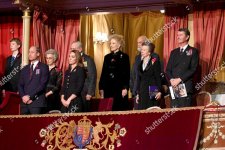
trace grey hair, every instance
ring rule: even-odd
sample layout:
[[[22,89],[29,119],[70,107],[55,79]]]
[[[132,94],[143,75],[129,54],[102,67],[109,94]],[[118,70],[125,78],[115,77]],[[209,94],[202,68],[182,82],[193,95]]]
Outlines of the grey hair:
[[[54,49],[50,49],[45,52],[45,56],[48,54],[52,54],[54,58],[54,60],[55,62],[58,58],[58,52]]]
[[[82,43],[79,41],[73,41],[72,44],[75,43],[77,44],[78,48],[81,48],[82,50]]]

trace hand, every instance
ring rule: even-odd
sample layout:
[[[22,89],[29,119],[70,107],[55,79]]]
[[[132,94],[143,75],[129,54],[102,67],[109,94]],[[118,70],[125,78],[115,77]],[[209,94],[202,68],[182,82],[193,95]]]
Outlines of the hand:
[[[88,94],[86,96],[86,100],[91,100],[92,96]]]
[[[71,102],[72,101],[68,99],[68,100],[65,101],[65,107],[69,107],[69,106]]]
[[[174,79],[170,79],[171,86],[175,87],[173,86],[175,86]]]
[[[99,90],[100,97],[103,98],[104,98],[104,90]]]
[[[125,97],[127,94],[127,89],[123,89],[122,92],[122,97]]]
[[[182,80],[179,78],[174,78],[176,79],[171,79],[170,82],[173,87],[176,87]]]
[[[155,97],[156,100],[162,99],[161,98],[162,93],[160,92],[158,92]]]
[[[66,106],[65,102],[66,102],[64,98],[61,98],[61,103],[64,104],[62,105],[66,107],[65,104]]]
[[[5,90],[2,90],[2,95],[4,99],[5,96]]]
[[[45,96],[46,98],[50,95],[54,93],[51,91],[50,91],[46,93]]]
[[[27,103],[30,99],[29,95],[26,95],[22,97],[22,99],[23,103],[27,104]]]
[[[33,101],[32,100],[28,100],[26,104],[31,104]]]
[[[136,95],[136,96],[135,100],[138,105],[139,102],[139,95]]]

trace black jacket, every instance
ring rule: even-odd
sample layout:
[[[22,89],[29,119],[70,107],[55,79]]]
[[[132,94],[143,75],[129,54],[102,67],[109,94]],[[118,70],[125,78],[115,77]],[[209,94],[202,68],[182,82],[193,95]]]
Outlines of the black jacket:
[[[187,93],[193,93],[193,82],[192,84],[193,77],[198,65],[199,60],[199,56],[198,51],[197,49],[188,45],[188,47],[183,51],[185,52],[180,52],[180,48],[177,48],[172,51],[167,65],[166,72],[167,76],[169,80],[173,78],[181,78],[182,82],[185,83]]]
[[[3,84],[2,90],[3,89],[4,89],[8,91],[14,92],[18,92],[18,83],[20,75],[21,66],[21,62],[22,56],[19,52],[17,55],[17,56],[14,61],[12,66],[11,67],[11,62],[12,56],[7,57],[6,62],[4,76],[2,79],[2,81],[3,81],[5,77],[5,82],[7,79],[7,82]]]

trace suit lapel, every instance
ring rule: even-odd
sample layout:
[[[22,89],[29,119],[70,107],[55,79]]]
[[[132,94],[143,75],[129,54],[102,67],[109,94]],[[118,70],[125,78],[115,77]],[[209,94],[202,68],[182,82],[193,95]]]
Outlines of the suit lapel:
[[[152,63],[150,62],[152,62],[150,58],[149,62],[148,62],[146,67],[144,71],[147,71],[152,65]]]
[[[151,59],[150,59],[147,64],[146,68],[143,70],[143,66],[142,68],[143,64],[143,60],[142,59],[140,65],[141,71],[141,72],[145,72],[146,71],[152,66]]]
[[[188,45],[184,52],[185,54],[186,56],[187,54],[187,50],[188,52],[191,47]]]
[[[22,54],[18,53],[14,61],[13,62],[12,67],[10,62],[10,65],[12,69],[13,67],[18,60],[20,59],[21,55]],[[12,55],[11,57],[10,61],[12,59]]]
[[[34,69],[31,75],[30,81],[31,79],[32,81],[32,79],[37,72],[37,69],[41,70],[39,68],[39,63],[41,62],[38,62],[38,63]],[[31,74],[31,69],[30,72]],[[40,73],[40,72],[39,71],[39,73]]]
[[[188,51],[190,47],[189,44],[182,54],[181,55],[180,48],[177,48],[177,50],[175,54],[175,61],[174,65],[177,66],[181,61],[182,63],[184,59],[187,55],[186,54],[187,52],[185,51]]]

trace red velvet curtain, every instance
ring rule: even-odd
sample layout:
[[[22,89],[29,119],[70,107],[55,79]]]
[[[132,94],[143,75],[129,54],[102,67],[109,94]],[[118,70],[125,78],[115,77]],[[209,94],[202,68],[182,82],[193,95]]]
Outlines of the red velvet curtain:
[[[55,39],[55,49],[57,50],[59,54],[58,67],[62,69],[64,71],[67,69],[68,65],[68,57],[70,49],[70,46],[72,42],[77,40],[78,38],[79,26],[80,22],[79,19],[75,18],[71,19],[72,18],[61,19],[57,20],[56,32]]]
[[[197,47],[200,51],[200,64],[202,71],[202,77],[208,74],[212,71],[218,67],[222,57],[223,52],[225,49],[225,10],[217,8],[217,7],[221,5],[214,6],[212,3],[210,6],[202,6],[196,7],[196,9],[193,14],[194,31],[195,47]]]
[[[22,17],[20,16],[0,16],[0,51],[0,76],[2,76],[4,72],[5,66],[6,56],[7,58],[10,54],[11,56],[10,44],[10,40],[15,37],[17,37],[21,39],[22,42],[22,27],[23,29],[22,21]]]
[[[146,111],[146,110],[141,111],[121,112],[113,112],[77,113],[48,115],[0,116],[1,128],[3,130],[0,135],[0,141],[5,144],[0,144],[0,150],[11,150],[16,149],[23,150],[44,150],[52,148],[56,150],[63,149],[71,150],[80,148],[74,144],[81,136],[86,141],[90,136],[90,142],[85,143],[81,142],[85,147],[82,149],[107,150],[168,150],[196,150],[197,148],[199,133],[201,126],[203,107],[199,108],[184,108]],[[221,137],[218,143],[223,142]],[[201,133],[205,133],[205,129]],[[214,138],[210,138],[211,142]],[[8,140],[13,138],[15,140]]]
[[[53,48],[57,50],[59,54],[59,58],[57,63],[58,67],[62,69],[64,71],[67,69],[68,65],[68,55],[70,50],[70,46],[72,42],[72,41],[76,41],[78,38],[79,27],[80,25],[79,16],[73,15],[74,16],[67,15],[69,16],[61,16],[58,18],[52,18],[51,16],[47,16],[46,14],[42,12],[34,11],[33,17],[34,39],[34,45],[38,46],[41,48],[42,52],[42,56],[41,58],[43,62],[44,60],[44,54],[48,49]]]
[[[54,27],[48,22],[48,16],[46,14],[35,10],[33,14],[33,27],[34,41],[34,45],[40,47],[42,52],[41,59],[43,61],[45,61],[44,54],[48,49],[53,48],[54,48],[54,41],[51,39],[54,39],[55,35],[54,31]]]
[[[23,43],[23,25],[22,14],[21,16],[11,15],[6,15],[4,16],[0,16],[0,61],[0,77],[3,75],[5,67],[6,58],[10,55],[11,55],[10,46],[10,40],[13,38],[19,38]],[[33,42],[33,28],[30,28],[30,43],[32,46]],[[20,52],[22,53],[22,46],[21,44]]]
[[[170,56],[170,52],[174,49],[178,47],[177,38],[177,32],[179,29],[180,28],[187,28],[188,26],[188,17],[187,13],[188,13],[186,9],[180,8],[172,8],[167,10],[166,9],[165,22],[166,24],[170,24],[170,25],[166,31],[165,29],[164,36],[164,44],[163,55],[164,67],[166,70],[166,66]],[[173,24],[171,24],[172,19],[177,21]],[[174,19],[175,18],[177,19]]]

